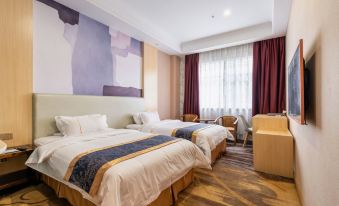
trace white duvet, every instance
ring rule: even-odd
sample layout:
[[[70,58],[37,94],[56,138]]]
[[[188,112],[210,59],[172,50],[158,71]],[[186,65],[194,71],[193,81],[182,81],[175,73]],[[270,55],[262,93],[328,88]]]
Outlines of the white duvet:
[[[210,168],[208,160],[197,146],[186,140],[179,141],[161,148],[122,162],[112,167],[106,171],[96,196],[92,197],[87,193],[81,189],[63,180],[63,178],[72,159],[79,154],[95,148],[100,148],[111,145],[115,145],[134,140],[140,139],[151,134],[138,132],[134,130],[118,129],[113,129],[98,133],[94,133],[90,135],[74,137],[60,137],[60,139],[36,148],[27,161],[26,165],[60,181],[69,186],[80,191],[85,198],[98,205],[106,206],[116,205],[114,206],[127,205],[131,206],[136,205],[140,206],[149,204],[156,199],[161,192],[172,184],[193,168]]]
[[[232,134],[224,127],[217,125],[213,125],[213,126],[198,132],[196,140],[196,144],[202,149],[211,163],[211,151],[216,148],[217,145],[227,138],[232,138]],[[142,124],[138,131],[167,135],[171,135],[174,129],[181,128],[197,124],[199,123],[187,122],[183,122],[179,120],[161,120],[163,121],[155,122],[143,125]]]

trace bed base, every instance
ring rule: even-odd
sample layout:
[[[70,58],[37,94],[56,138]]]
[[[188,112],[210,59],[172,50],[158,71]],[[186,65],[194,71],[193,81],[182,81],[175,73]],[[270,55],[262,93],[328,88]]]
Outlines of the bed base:
[[[74,206],[94,206],[97,205],[88,200],[84,198],[80,192],[46,175],[41,174],[41,180],[55,191],[56,195],[60,198],[68,199],[68,202]],[[170,186],[160,193],[159,197],[148,206],[169,206],[174,204],[178,198],[178,194],[190,185],[193,181],[193,168],[181,178]]]
[[[224,154],[225,154],[226,150],[226,144],[227,146],[226,140],[225,138],[222,142],[217,145],[215,149],[211,151],[211,160],[212,164],[216,162],[215,161],[219,158]]]

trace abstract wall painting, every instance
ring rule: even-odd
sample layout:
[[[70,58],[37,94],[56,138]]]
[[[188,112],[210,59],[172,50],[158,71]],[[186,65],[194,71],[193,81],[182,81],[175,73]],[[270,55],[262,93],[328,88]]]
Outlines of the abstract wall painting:
[[[34,0],[34,39],[33,43],[34,53],[34,84],[34,93],[41,93],[64,94],[107,96],[125,96],[142,97],[142,42],[97,21],[52,0]]]

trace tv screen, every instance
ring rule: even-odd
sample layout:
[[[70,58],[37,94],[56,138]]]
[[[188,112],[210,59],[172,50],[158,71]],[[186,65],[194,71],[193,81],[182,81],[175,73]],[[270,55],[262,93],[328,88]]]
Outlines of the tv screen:
[[[305,124],[305,110],[304,103],[305,105],[304,98],[304,71],[303,48],[303,40],[301,39],[292,59],[288,67],[288,115],[299,123],[301,124]]]

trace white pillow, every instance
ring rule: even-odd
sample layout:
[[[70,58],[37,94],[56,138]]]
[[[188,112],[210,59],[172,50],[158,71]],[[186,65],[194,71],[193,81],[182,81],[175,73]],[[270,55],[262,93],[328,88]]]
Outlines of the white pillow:
[[[57,127],[62,134],[66,136],[77,136],[92,132],[100,131],[105,129],[108,128],[106,115],[95,114],[93,115],[73,116],[74,117],[64,116],[59,116],[55,117]]]
[[[140,112],[138,113],[133,114],[133,119],[135,123],[140,125],[141,124],[142,124],[141,116],[140,115],[141,113]]]
[[[138,130],[142,129],[143,126],[140,124],[129,124],[131,125],[127,125],[126,128],[129,129]]]
[[[78,120],[80,124],[82,132],[82,134],[86,134],[92,132],[101,131],[107,128],[108,128],[107,121],[107,116],[105,115],[89,115],[87,116],[83,116],[77,117]]]
[[[56,118],[55,116],[56,125],[60,132],[65,136],[78,136],[82,134],[81,127],[79,122],[77,118],[75,117],[61,116],[57,116]]]
[[[143,112],[140,114],[141,118],[143,124],[147,124],[155,122],[159,122],[160,120],[160,118],[158,112]]]

